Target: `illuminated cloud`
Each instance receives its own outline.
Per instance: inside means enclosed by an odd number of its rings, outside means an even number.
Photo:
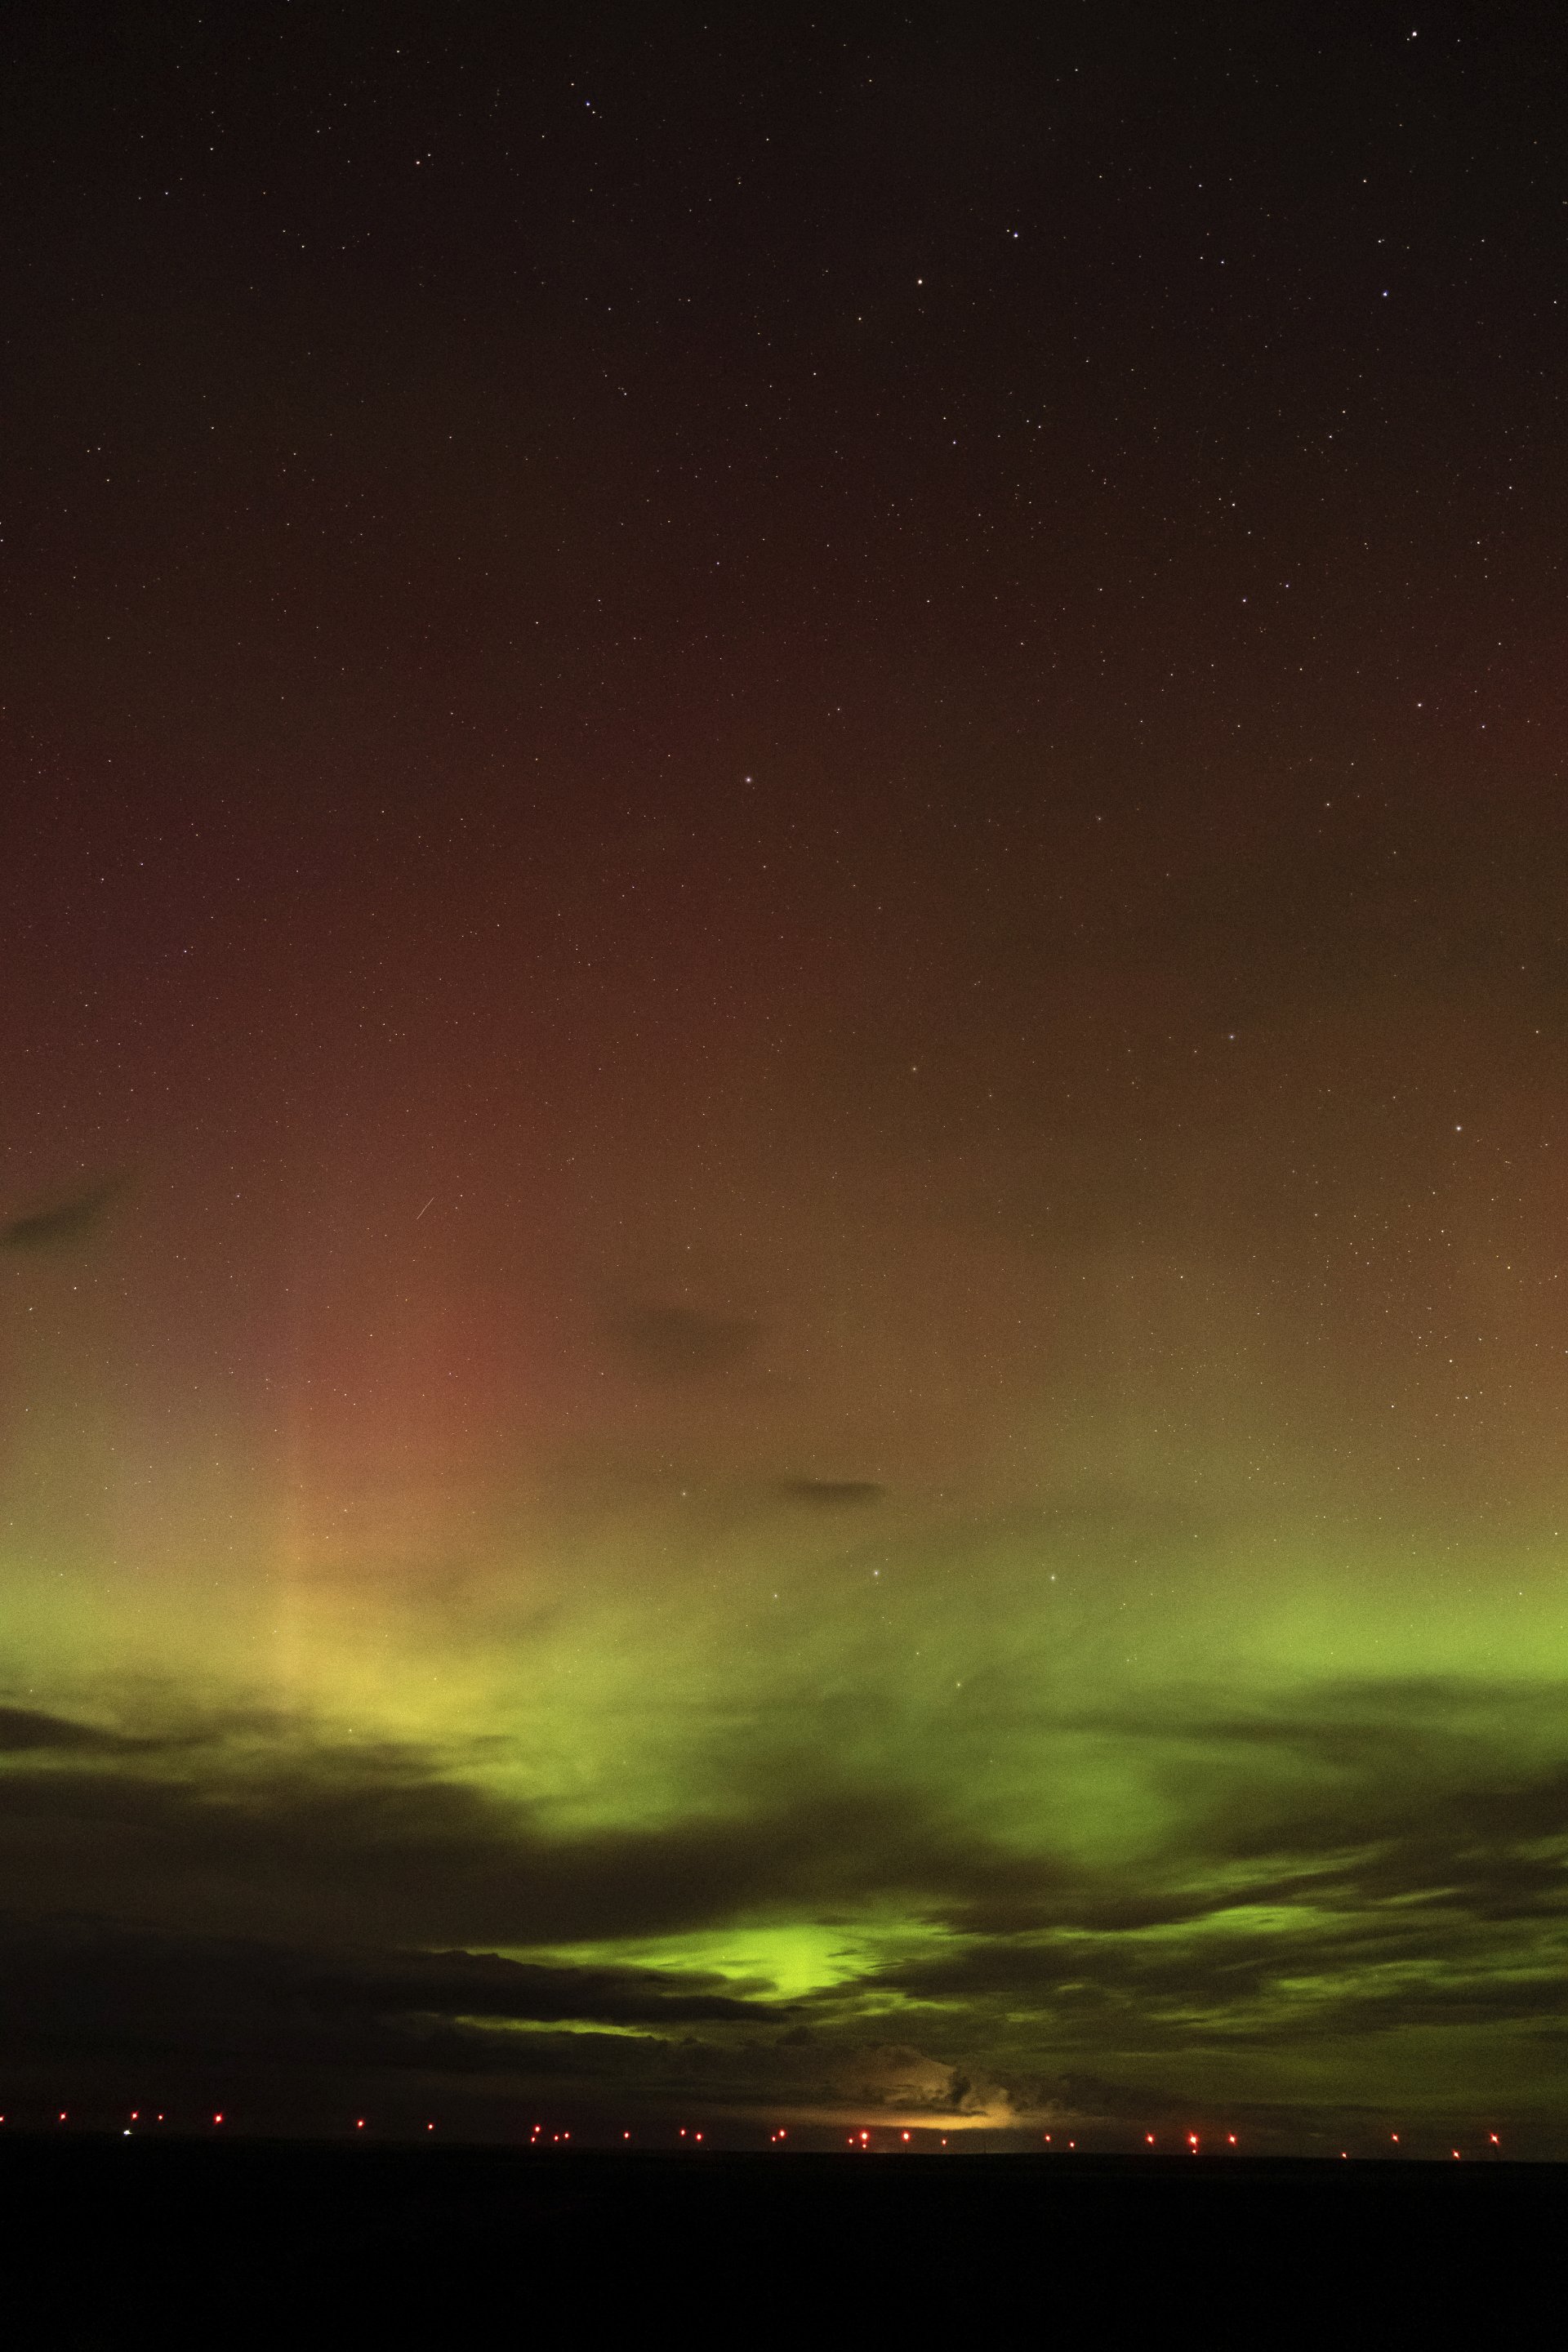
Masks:
[[[6,79],[8,169],[42,197],[0,249],[0,316],[27,323],[0,450],[8,594],[0,858],[0,2018],[36,2083],[248,2066],[287,2126],[329,2078],[491,2102],[632,2100],[666,2121],[700,2097],[736,2118],[928,2115],[978,2132],[1071,2115],[1109,2136],[1222,2099],[1300,2145],[1342,2116],[1504,2111],[1568,2154],[1561,1987],[1568,1979],[1568,1334],[1565,1324],[1559,313],[1556,83],[1494,12],[1485,52],[1376,30],[1250,34],[1247,71],[1185,12],[1047,11],[1019,41],[972,9],[871,39],[623,40],[592,12],[510,11],[347,43],[319,9],[258,45],[235,9],[146,42],[99,40],[43,9]]]

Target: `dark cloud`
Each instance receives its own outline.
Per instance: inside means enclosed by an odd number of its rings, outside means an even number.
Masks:
[[[960,1902],[989,1894],[1036,1892],[1053,1876],[1049,1866],[997,1852],[912,1790],[853,1780],[836,1761],[799,1749],[732,1763],[728,1811],[646,1830],[617,1828],[560,1834],[533,1809],[447,1778],[437,1762],[406,1748],[331,1748],[282,1733],[258,1755],[256,1723],[247,1717],[233,1756],[214,1726],[205,1756],[191,1734],[114,1759],[88,1751],[20,1757],[0,1778],[0,1871],[24,1879],[39,1907],[109,1906],[123,1916],[225,1922],[247,1929],[285,1917],[313,1935],[364,1930],[393,1940],[520,1946],[650,1936],[718,1926],[795,1903],[820,1914],[884,1894]]]
[[[484,1953],[406,1951],[138,1931],[97,1917],[0,1916],[0,1996],[8,2079],[40,2084],[109,2082],[181,2088],[204,2082],[300,2113],[353,2095],[387,2105],[510,2101],[522,2093],[667,2107],[691,2100],[740,2111],[918,2113],[960,2122],[1008,2106],[1009,2093],[979,2059],[850,2023],[795,2029],[788,2006],[739,1997],[700,1971],[530,1966]]]
[[[1562,1956],[1568,1931],[1568,1769],[1542,1748],[1562,1706],[1554,1687],[1500,1689],[1489,1711],[1484,1691],[1415,1684],[1323,1688],[1275,1717],[1247,1719],[1223,1706],[1152,1709],[1139,1725],[1119,1718],[1121,1739],[1141,1739],[1147,1780],[1182,1803],[1183,1840],[1127,1872],[1092,1871],[1008,1903],[983,1895],[943,1915],[957,1933],[952,1945],[889,1965],[877,1976],[876,1993],[963,2017],[973,2032],[988,2014],[994,2044],[1024,2034],[1101,2053],[1127,2035],[1149,2047],[1191,2046],[1217,2032],[1229,2044],[1286,2048],[1463,2021],[1550,2035],[1563,2011]],[[1250,1750],[1258,1765],[1238,1773],[1234,1759]]]
[[[803,1477],[780,1481],[778,1490],[786,1499],[814,1507],[859,1507],[878,1502],[885,1496],[888,1489],[879,1483],[865,1480],[828,1480]]]
[[[0,1706],[0,1754],[34,1751],[100,1752],[123,1749],[139,1744],[114,1733],[39,1711]]]
[[[629,1366],[647,1379],[672,1381],[699,1379],[728,1369],[742,1360],[753,1349],[762,1328],[753,1321],[709,1313],[680,1306],[642,1305],[615,1316],[606,1326],[610,1337]]]
[[[0,1990],[12,2052],[104,2046],[130,2053],[175,2048],[362,2060],[377,2052],[388,2063],[410,2063],[410,2043],[480,2019],[499,2026],[574,2022],[674,2031],[759,2021],[757,2006],[721,1989],[718,1979],[649,1969],[535,1967],[494,1955],[321,1948],[287,1941],[176,1936],[76,1916],[11,1916],[0,1922]]]
[[[127,1188],[129,1180],[121,1174],[105,1180],[87,1191],[30,1211],[0,1227],[0,1247],[25,1252],[71,1246],[89,1239]]]
[[[140,1739],[20,1707],[0,1713],[0,1870],[14,1908],[0,1957],[0,2012],[13,2050],[238,2052],[308,2063],[636,2084],[650,2099],[696,2085],[731,2101],[921,2106],[933,2114],[1022,2111],[1064,2061],[1133,2073],[1203,2045],[1287,2053],[1309,2038],[1351,2043],[1451,2021],[1542,2038],[1562,2032],[1568,1890],[1568,1770],[1546,1741],[1561,1705],[1553,1687],[1484,1694],[1416,1685],[1329,1687],[1252,1717],[1221,1696],[1189,1691],[1119,1725],[1117,1744],[1183,1822],[1180,1833],[1120,1864],[1017,1848],[928,1793],[820,1747],[773,1745],[713,1762],[726,1801],[648,1828],[561,1831],[546,1814],[453,1778],[446,1762],[411,1748],[332,1746],[298,1725],[252,1717]],[[561,1961],[549,1948],[626,1943],[803,1916],[855,1927],[889,1903],[913,1939],[862,1951],[858,1972],[793,2000],[691,1970]],[[1104,1717],[1062,1718],[1074,1736]]]

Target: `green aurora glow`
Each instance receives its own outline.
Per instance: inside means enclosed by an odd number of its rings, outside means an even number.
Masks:
[[[41,1377],[9,1464],[12,1689],[10,1881],[51,1916],[108,1912],[124,1930],[174,1939],[286,1939],[316,1955],[493,1953],[524,1971],[489,2008],[410,2009],[401,2056],[509,2095],[543,2048],[556,2094],[654,2107],[699,2095],[722,2112],[1028,2126],[1063,2115],[1107,2130],[1188,2104],[1259,2117],[1444,2118],[1474,2103],[1548,2129],[1563,1957],[1564,1552],[1540,1477],[1511,1511],[1467,1496],[1448,1366],[1348,1433],[1330,1391],[1247,1385],[1215,1339],[1258,1274],[1143,1242],[1133,1233],[1061,1253],[946,1232],[935,1248],[971,1259],[962,1296],[888,1308],[880,1329],[786,1328],[752,1369],[653,1377],[585,1307],[573,1345],[612,1390],[590,1441],[490,1419],[483,1462],[434,1477],[310,1424],[307,1376],[268,1490],[260,1422],[196,1441],[214,1467],[184,1503],[184,1556],[148,1562],[138,1484],[178,1486],[150,1437],[137,1457],[132,1387],[100,1333],[95,1418]],[[100,1300],[148,1247],[132,1206],[95,1248],[16,1266],[11,1322],[66,1316],[90,1264]],[[1006,1372],[922,1476],[931,1433],[910,1359],[948,1343],[960,1360],[1001,1359]],[[1140,1345],[1061,1315],[1062,1297],[1091,1283],[1105,1297],[1151,1291],[1170,1371],[1153,1395]],[[1494,1391],[1539,1385],[1533,1338],[1498,1316],[1485,1333]],[[1001,1300],[1054,1330],[1044,1365],[992,1335]],[[732,1255],[721,1306],[779,1284],[771,1244],[741,1284]],[[400,1278],[441,1319],[440,1251]],[[737,1218],[776,1234],[784,1203],[759,1200]],[[518,1276],[498,1276],[487,1317],[515,1312]],[[1314,1476],[1306,1414],[1333,1432]],[[930,1195],[906,1250],[933,1251]]]
[[[0,260],[29,386],[2,450],[9,639],[0,759],[0,2106],[196,2101],[301,2130],[361,2113],[507,2133],[544,2110],[592,2128],[901,2126],[1114,2140],[1226,2118],[1256,2145],[1447,2145],[1460,2129],[1568,2156],[1563,2067],[1568,1830],[1568,965],[1563,946],[1561,448],[1560,86],[1533,53],[1361,24],[1291,29],[1097,9],[891,31],[869,63],[838,29],[653,38],[598,15],[497,12],[481,72],[446,16],[250,20],[131,10],[136,29],[85,58],[37,11],[0,148],[42,196]]]

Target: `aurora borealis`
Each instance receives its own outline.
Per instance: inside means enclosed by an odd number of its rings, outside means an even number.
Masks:
[[[719,2132],[879,2123],[1122,2140],[1222,2115],[1281,2147],[1498,2124],[1542,2153],[1568,2153],[1560,2061],[1568,1816],[1568,1306],[1564,1295],[1561,105],[1531,12],[1321,23],[1307,12],[1046,10],[1026,35],[762,20],[746,30],[426,10],[23,13],[7,35],[8,352],[0,857],[0,1950],[6,2101],[168,2096],[316,2129],[358,2108],[506,2135],[550,2113],[655,2130],[700,2109]]]

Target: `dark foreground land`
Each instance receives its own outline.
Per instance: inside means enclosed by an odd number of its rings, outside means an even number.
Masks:
[[[75,2346],[447,2343],[475,2325],[496,2345],[677,2335],[687,2342],[842,2338],[845,2326],[928,2340],[931,2331],[1004,2325],[1010,2341],[1054,2341],[1066,2331],[1108,2346],[1172,2336],[1226,2344],[1293,2340],[1326,2326],[1337,2343],[1384,2341],[1386,2328],[1425,2323],[1445,2342],[1479,2324],[1495,2342],[1524,2329],[1542,2292],[1555,2304],[1568,2241],[1568,2167],[998,2156],[941,2159],[796,2155],[670,2157],[494,2149],[16,2137],[0,2148],[0,2303],[9,2341]]]

